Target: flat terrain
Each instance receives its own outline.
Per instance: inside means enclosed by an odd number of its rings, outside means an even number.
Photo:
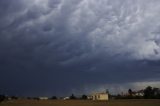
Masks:
[[[98,101],[78,100],[64,100],[66,101],[62,100],[50,100],[42,101],[44,100],[39,101],[33,100],[18,100],[16,101],[12,101],[4,102],[0,103],[0,106],[160,106],[160,100],[113,100],[106,102]]]

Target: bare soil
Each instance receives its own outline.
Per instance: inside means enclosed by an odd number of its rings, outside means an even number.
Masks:
[[[38,100],[40,101],[36,100],[17,100],[15,101],[8,101],[0,103],[0,106],[160,106],[160,100],[118,100],[102,101],[97,101],[81,100]]]

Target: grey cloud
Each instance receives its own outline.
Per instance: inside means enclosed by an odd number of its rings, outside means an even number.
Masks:
[[[78,7],[83,7],[76,10],[71,19],[76,21],[72,24],[74,25],[71,24],[71,29],[74,29],[78,31],[76,32],[83,31],[79,33],[81,33],[85,30],[86,32],[86,27],[92,28],[88,33],[87,35],[89,35],[93,41],[94,46],[98,45],[102,46],[106,49],[107,47],[106,52],[111,52],[115,54],[120,53],[120,54],[129,53],[129,54],[131,58],[142,59],[147,59],[152,60],[156,59],[160,56],[159,55],[154,53],[155,48],[158,52],[159,50],[159,45],[157,45],[152,41],[146,41],[151,38],[155,39],[156,35],[150,33],[152,33],[157,28],[158,24],[158,19],[157,17],[159,9],[157,5],[155,8],[149,8],[153,5],[151,2],[143,3],[145,2],[135,1],[127,1],[123,3],[119,1],[97,1],[99,2],[91,1],[83,1],[83,3]],[[154,12],[151,14],[152,11],[158,11]],[[102,8],[97,8],[100,7]]]
[[[0,78],[4,91],[13,94],[16,92],[20,95],[50,95],[54,94],[61,95],[61,89],[65,95],[66,94],[71,92],[73,88],[78,89],[85,87],[87,85],[91,85],[96,86],[115,83],[116,84],[143,81],[151,79],[159,80],[159,35],[159,4],[160,2],[155,0],[149,1],[141,0],[124,0],[124,2],[113,0],[103,0],[99,1],[93,0],[84,0],[80,1],[76,0],[33,0],[23,0],[14,2],[6,0],[4,1],[0,1],[0,15],[1,19],[0,23],[0,72],[1,70]],[[10,79],[6,79],[7,76]]]

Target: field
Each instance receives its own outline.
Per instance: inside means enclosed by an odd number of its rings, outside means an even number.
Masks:
[[[160,106],[160,100],[112,100],[107,102],[97,101],[93,101],[77,100],[65,100],[67,101],[61,100],[50,100],[42,101],[44,100],[39,101],[33,100],[19,100],[15,101],[11,101],[5,102],[0,103],[0,106]]]

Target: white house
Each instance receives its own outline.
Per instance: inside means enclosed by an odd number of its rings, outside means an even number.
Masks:
[[[69,97],[64,97],[63,100],[69,100],[71,98]]]
[[[50,98],[46,97],[39,97],[39,100],[48,100]]]
[[[92,100],[101,100],[108,101],[109,100],[109,96],[108,93],[94,93],[92,96]]]
[[[142,96],[140,97],[144,96],[144,90],[140,90],[136,92],[135,91],[135,96]]]

